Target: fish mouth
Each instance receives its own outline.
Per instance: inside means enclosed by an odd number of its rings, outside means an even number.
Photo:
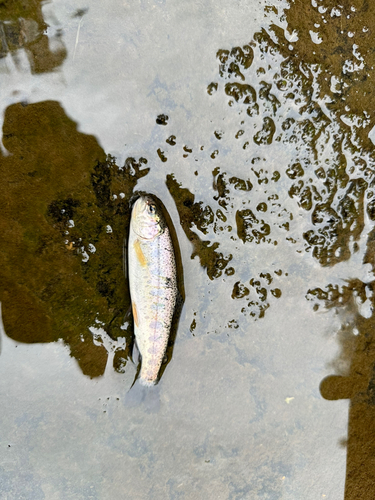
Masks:
[[[155,205],[155,201],[153,199],[150,195],[140,195],[135,201],[133,205],[132,210],[137,215],[148,208],[146,206]]]
[[[135,201],[132,207],[132,217],[136,217],[142,213],[147,207],[146,197],[144,196],[139,196]]]

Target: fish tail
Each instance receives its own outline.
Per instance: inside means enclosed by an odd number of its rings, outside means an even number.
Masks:
[[[149,378],[145,378],[141,376],[139,379],[140,384],[143,386],[147,387],[151,387],[155,385],[157,380]]]
[[[157,381],[158,369],[150,369],[150,367],[147,367],[146,360],[142,360],[142,363],[140,373],[139,381],[141,385],[148,387],[155,385]]]

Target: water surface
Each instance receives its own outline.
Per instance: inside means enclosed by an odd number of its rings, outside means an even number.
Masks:
[[[31,7],[15,3],[0,10],[1,34],[2,124],[0,242],[2,322],[0,363],[2,399],[0,485],[4,498],[51,499],[174,498],[251,499],[337,499],[372,498],[374,475],[372,471],[374,393],[373,305],[374,173],[371,38],[373,11],[366,3],[336,5],[332,2],[314,2],[304,7],[288,2],[250,4],[157,2],[93,2],[89,5],[57,0]],[[141,191],[153,193],[163,201],[175,229],[181,252],[180,278],[185,299],[159,385],[145,393],[133,382],[138,367],[132,361],[132,326],[127,279],[123,272],[123,242],[126,237],[132,196]]]

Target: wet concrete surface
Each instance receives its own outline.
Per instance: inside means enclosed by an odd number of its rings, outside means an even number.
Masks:
[[[371,35],[374,24],[373,8],[365,2],[339,5],[329,2],[259,4],[239,3],[119,2],[81,4],[57,0],[50,3],[6,3],[0,6],[2,142],[0,162],[0,297],[2,308],[0,370],[1,418],[0,491],[5,499],[178,499],[369,499],[374,497],[373,449],[374,380],[373,315],[374,168]],[[162,200],[173,224],[181,253],[179,278],[183,301],[159,384],[149,390],[133,384],[138,365],[132,361],[133,335],[128,285],[123,266],[123,245],[129,222],[130,202],[139,191],[152,193]]]

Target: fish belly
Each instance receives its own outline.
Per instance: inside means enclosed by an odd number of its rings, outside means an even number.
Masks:
[[[166,229],[161,235],[152,240],[145,240],[137,237],[135,233],[131,234],[129,240],[129,269],[130,289],[134,321],[134,330],[138,348],[141,355],[141,361],[140,382],[144,385],[152,385],[156,382],[168,342],[176,301],[177,291],[176,268],[174,253],[169,231]]]

